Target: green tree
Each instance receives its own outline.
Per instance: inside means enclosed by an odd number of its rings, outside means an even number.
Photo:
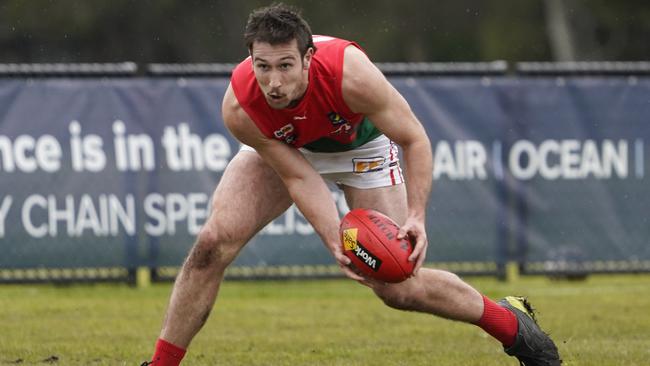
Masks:
[[[317,34],[329,34],[358,41],[375,61],[488,61],[498,59],[518,61],[566,59],[587,60],[650,60],[650,3],[643,0],[606,1],[601,0],[441,0],[436,2],[421,0],[285,0],[291,4],[299,6]],[[46,1],[0,0],[0,62],[117,62],[129,60],[141,63],[156,62],[236,62],[246,55],[242,42],[242,33],[249,11],[271,2],[252,0],[68,0]]]

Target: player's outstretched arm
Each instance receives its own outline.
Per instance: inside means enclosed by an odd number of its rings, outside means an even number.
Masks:
[[[403,236],[407,234],[416,240],[416,245],[410,260],[416,261],[415,274],[419,270],[424,260],[428,243],[425,228],[425,213],[432,182],[432,155],[430,142],[423,127],[414,114],[405,99],[386,79],[383,75],[361,50],[353,46],[348,46],[345,51],[343,80],[342,85],[344,99],[350,108],[355,112],[364,114],[390,139],[400,145],[403,151],[406,175],[406,185],[408,197],[408,216],[399,234]]]
[[[264,136],[238,103],[231,88],[229,87],[224,98],[222,110],[225,125],[239,141],[254,148],[260,155],[276,172],[280,176],[293,200],[305,217],[312,225],[334,257],[345,274],[352,279],[359,280],[364,279],[349,268],[350,260],[342,252],[341,243],[338,233],[340,221],[337,208],[328,187],[320,176],[298,150],[288,146],[282,142]]]

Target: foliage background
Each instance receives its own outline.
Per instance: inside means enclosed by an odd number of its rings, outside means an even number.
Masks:
[[[314,32],[352,39],[361,43],[375,61],[489,61],[498,59],[510,61],[588,60],[650,60],[650,2],[643,0],[435,0],[285,0],[302,8]],[[118,62],[122,61],[186,63],[195,62],[237,62],[247,54],[240,38],[249,12],[271,2],[248,0],[45,0],[40,1],[0,0],[0,63],[23,62]]]

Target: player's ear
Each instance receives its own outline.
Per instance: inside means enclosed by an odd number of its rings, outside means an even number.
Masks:
[[[311,47],[309,47],[306,52],[303,58],[303,67],[305,70],[309,69],[310,64],[314,53],[314,49]]]

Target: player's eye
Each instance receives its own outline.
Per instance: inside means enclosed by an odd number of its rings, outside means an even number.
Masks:
[[[280,67],[282,70],[286,70],[290,68],[291,68],[292,64],[290,63],[282,63],[280,66]]]
[[[259,69],[263,71],[267,71],[269,69],[269,65],[265,64],[256,64],[256,67]]]

